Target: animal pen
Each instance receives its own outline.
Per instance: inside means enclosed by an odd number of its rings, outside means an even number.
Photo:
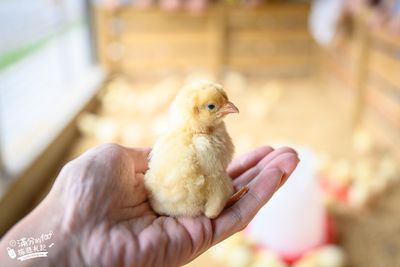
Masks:
[[[310,2],[306,1],[270,1],[254,8],[245,8],[238,4],[217,1],[211,4],[205,12],[195,16],[185,11],[166,12],[156,7],[143,9],[130,5],[111,8],[99,5],[92,7],[96,54],[106,78],[96,92],[32,166],[21,173],[16,181],[5,194],[0,205],[5,215],[0,222],[2,234],[45,196],[61,166],[97,144],[112,142],[134,147],[152,146],[157,136],[168,126],[167,110],[176,93],[185,82],[198,79],[210,79],[222,84],[240,110],[239,116],[226,119],[238,155],[261,145],[290,145],[304,152],[305,161],[315,162],[315,176],[323,196],[321,201],[324,211],[324,239],[299,256],[291,257],[274,252],[271,246],[255,242],[247,229],[207,252],[187,266],[328,266],[353,266],[357,267],[396,266],[400,265],[400,238],[398,234],[400,215],[399,163],[400,159],[400,35],[391,33],[386,29],[369,27],[368,20],[371,13],[367,8],[352,18],[343,27],[341,38],[333,45],[324,47],[315,42],[309,29]],[[323,265],[324,256],[332,259],[331,265]],[[292,218],[294,226],[304,218]]]

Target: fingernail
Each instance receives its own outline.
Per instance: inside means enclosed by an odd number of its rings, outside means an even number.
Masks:
[[[285,174],[289,174],[292,173],[298,164],[300,160],[298,156],[296,156],[292,155],[287,158],[293,157],[293,164],[287,164],[287,165],[285,164],[283,169],[282,170]]]
[[[288,171],[283,171],[283,176],[282,174],[281,180],[278,187],[279,188],[286,182],[289,177],[289,175],[288,174],[293,172],[294,170],[297,166],[300,161],[300,160],[297,156],[296,160],[295,165],[291,167]]]
[[[278,168],[276,168],[277,174],[276,174],[278,177],[276,185],[274,189],[274,193],[280,188],[282,180],[285,174],[284,170],[283,172],[282,169]]]

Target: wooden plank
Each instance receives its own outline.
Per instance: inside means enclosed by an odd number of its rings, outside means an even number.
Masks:
[[[337,57],[339,57],[350,66],[356,61],[357,57],[357,45],[358,45],[356,41],[351,39],[349,39],[344,41],[339,44],[338,45],[334,52]]]
[[[153,31],[157,32],[164,31],[188,31],[203,30],[207,29],[208,21],[210,18],[209,13],[210,11],[198,16],[193,16],[186,12],[167,12],[157,9],[143,10],[139,11],[133,7],[126,7],[119,12],[118,16],[123,26],[123,31],[135,31],[146,32]]]
[[[366,90],[366,83],[368,68],[370,41],[367,23],[368,23],[368,13],[362,9],[359,14],[355,18],[355,23],[354,40],[355,44],[354,49],[355,58],[354,59],[354,63],[352,67],[354,71],[354,101],[352,115],[352,126],[355,128],[359,126],[362,120],[363,115],[365,106]]]
[[[211,68],[214,74],[217,79],[222,78],[223,73],[223,68],[226,64],[228,55],[226,47],[230,44],[227,38],[228,34],[227,19],[227,11],[222,5],[217,5],[216,8],[211,11],[211,18],[209,22],[208,28],[210,32],[210,41],[212,52],[211,58],[213,59],[213,64]]]
[[[389,55],[378,49],[374,49],[370,51],[370,58],[369,67],[370,71],[394,86],[400,88],[400,58],[396,59],[393,55]]]
[[[171,62],[175,59],[183,58],[187,58],[189,60],[201,57],[205,57],[211,60],[214,52],[213,48],[209,45],[204,45],[198,44],[193,47],[184,45],[176,46],[158,46],[160,45],[150,46],[145,48],[141,47],[136,49],[135,46],[130,46],[126,51],[122,60],[120,61],[129,61],[150,60],[158,58],[163,59],[169,59]]]
[[[173,71],[176,70],[189,70],[199,68],[205,68],[212,67],[213,63],[212,59],[199,56],[198,57],[186,58],[154,58],[146,60],[133,60],[125,61],[121,62],[121,68],[128,73],[133,72],[147,72],[163,70]]]
[[[284,78],[303,78],[313,73],[313,67],[309,65],[296,66],[280,65],[282,66],[277,65],[275,66],[271,65],[255,66],[251,67],[247,66],[230,66],[225,67],[229,70],[236,71],[240,72],[248,77],[256,77],[257,79]]]
[[[276,66],[308,66],[313,64],[313,60],[308,56],[302,55],[298,55],[297,57],[281,55],[282,56],[261,56],[257,57],[247,56],[233,56],[228,59],[228,64],[234,67],[262,67],[267,65]]]
[[[250,55],[257,56],[268,54],[290,54],[294,56],[300,53],[310,55],[315,47],[307,31],[305,29],[302,31],[296,31],[286,30],[282,31],[270,30],[255,30],[237,31],[229,35],[228,40],[228,50],[230,55]]]
[[[348,88],[353,88],[354,84],[354,80],[353,77],[354,75],[351,69],[347,66],[340,64],[338,61],[334,60],[324,60],[324,68],[327,76],[328,76],[334,79],[344,85],[345,88],[350,89]]]
[[[293,44],[286,42],[282,43],[272,42],[257,42],[253,43],[243,42],[230,43],[232,44],[228,47],[229,55],[238,56],[252,56],[256,57],[268,55],[268,56],[281,55],[291,56],[296,57],[300,54],[312,57],[314,56],[314,46],[310,43]]]
[[[201,14],[194,15],[191,13],[183,9],[170,12],[163,10],[156,6],[150,7],[145,9],[136,7],[133,5],[127,5],[120,8],[117,12],[119,16],[124,17],[124,16],[129,17],[134,16],[138,18],[153,18],[160,19],[171,18],[186,19],[186,18],[194,20],[200,20],[209,17],[211,13],[217,7],[214,5],[209,6],[207,10]],[[98,6],[98,9],[108,10],[106,7]]]
[[[310,42],[312,39],[310,34],[307,29],[308,28],[303,28],[298,30],[288,29],[279,30],[271,29],[253,29],[243,29],[235,31],[231,31],[229,35],[229,40],[233,42],[242,41],[254,42],[257,41],[266,41],[287,42]]]
[[[108,55],[108,48],[109,44],[113,41],[109,27],[110,22],[112,15],[109,11],[97,8],[94,10],[95,14],[95,25],[96,35],[97,41],[96,39],[98,57],[101,64],[109,70],[110,70],[112,63]]]
[[[274,17],[297,17],[295,16],[301,17],[307,19],[310,8],[309,3],[267,3],[262,5],[261,5],[256,8],[244,8],[240,4],[232,6],[227,6],[230,15],[234,16],[254,17],[267,15]]]
[[[210,41],[210,34],[208,31],[190,32],[184,32],[186,33],[178,32],[165,32],[149,33],[137,32],[131,31],[133,32],[124,32],[120,38],[121,42],[127,45],[138,44],[145,46],[151,44],[162,44],[167,43],[177,45],[184,43],[189,45],[197,43],[205,43]]]
[[[375,73],[370,73],[369,77],[367,82],[372,86],[378,87],[380,90],[384,90],[386,94],[390,95],[395,98],[400,100],[400,88],[393,85],[389,82],[381,77]]]
[[[307,30],[307,18],[309,8],[307,4],[270,4],[251,10],[219,4],[213,5],[204,15],[195,17],[185,12],[167,13],[154,8],[147,10],[139,10],[133,7],[122,8],[113,15],[113,24],[119,29],[114,41],[123,51],[123,55],[118,61],[115,69],[126,71],[141,71],[145,68],[149,71],[168,68],[172,70],[177,69],[191,68],[191,66],[207,66],[213,69],[217,73],[224,67],[233,63],[233,67],[266,68],[268,64],[275,67],[309,68],[312,62],[312,40]],[[113,30],[108,27],[108,31]],[[108,53],[106,48],[104,53]]]
[[[393,34],[388,32],[387,30],[380,28],[378,29],[371,29],[371,36],[373,40],[373,42],[379,42],[387,44],[398,48],[399,50],[400,48],[400,35]]]
[[[389,151],[393,152],[398,160],[400,160],[400,128],[395,128],[389,124],[387,122],[382,116],[373,109],[367,107],[365,115],[365,124],[375,137],[375,141],[382,144],[386,146]]]
[[[400,129],[400,101],[398,101],[383,91],[375,87],[369,86],[367,96],[367,103],[386,118],[393,126]]]
[[[228,27],[233,30],[248,29],[301,29],[307,27],[309,6],[305,4],[273,4],[269,5],[268,4],[252,9],[234,8],[229,11],[228,20]]]
[[[351,77],[354,71],[354,66],[356,59],[355,46],[355,42],[352,40],[344,40],[332,48],[327,48],[323,50],[324,61],[332,61],[332,64],[330,63],[327,65],[334,65],[338,68],[343,68],[345,72],[349,73]]]
[[[274,18],[267,16],[256,19],[242,19],[234,18],[230,17],[229,29],[235,31],[249,29],[249,28],[256,29],[265,29],[286,30],[299,30],[304,29],[307,25],[307,20],[293,18],[287,19],[289,18]]]

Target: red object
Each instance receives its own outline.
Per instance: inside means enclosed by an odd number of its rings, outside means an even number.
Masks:
[[[322,190],[327,194],[342,202],[347,203],[348,201],[349,187],[345,185],[337,183],[336,183],[330,179],[328,179],[326,175],[321,174],[319,179]]]
[[[335,243],[337,234],[333,219],[328,215],[326,217],[325,233],[325,237],[324,239],[321,243],[314,247],[306,251],[304,251],[300,254],[290,254],[280,253],[279,256],[284,262],[290,265],[296,262],[301,259],[304,255],[311,251],[315,250],[327,245]],[[264,250],[269,250],[268,248],[262,245],[258,245],[255,249]]]

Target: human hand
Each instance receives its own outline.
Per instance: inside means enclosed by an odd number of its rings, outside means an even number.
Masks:
[[[189,262],[212,246],[244,228],[278,188],[284,183],[299,162],[296,152],[289,148],[273,149],[269,147],[259,148],[233,161],[227,170],[233,180],[236,191],[247,184],[249,190],[240,200],[225,210],[216,219],[209,219],[205,216],[172,218],[155,214],[150,207],[143,181],[143,174],[147,168],[148,149],[132,149],[114,145],[102,145],[87,152],[64,167],[49,194],[38,209],[47,214],[51,214],[56,217],[55,235],[61,237],[57,242],[68,243],[63,253],[54,253],[51,259],[40,259],[46,264],[51,265],[96,266],[179,266]],[[34,218],[29,219],[31,213],[24,222],[34,223]]]

